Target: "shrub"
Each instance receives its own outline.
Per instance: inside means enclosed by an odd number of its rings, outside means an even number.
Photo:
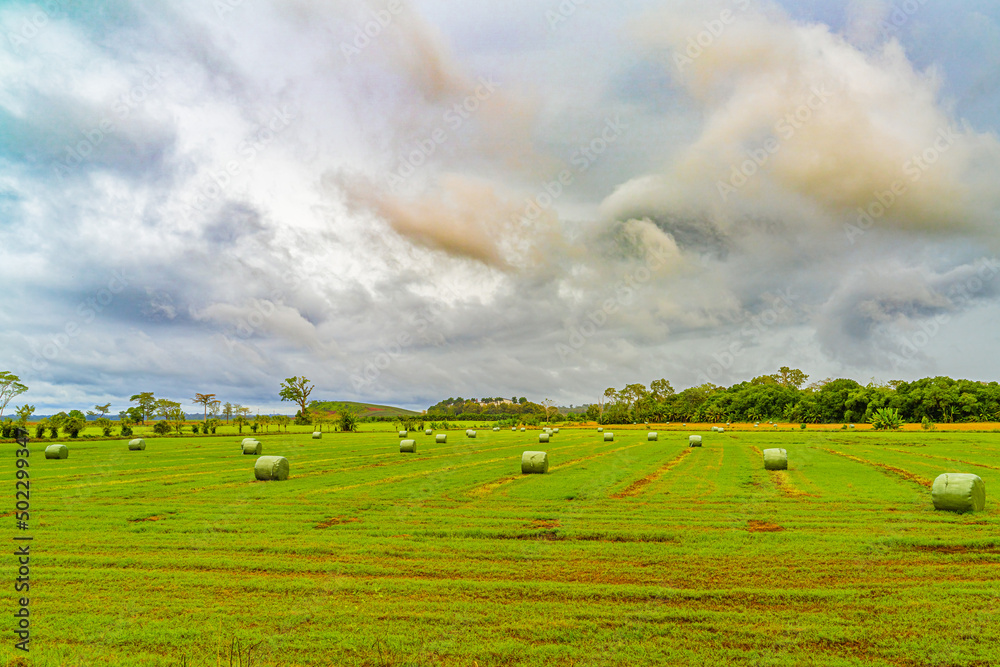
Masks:
[[[357,416],[352,412],[346,409],[341,411],[338,420],[338,426],[341,431],[348,432],[353,432],[357,430]]]
[[[170,424],[164,420],[156,421],[153,427],[153,431],[158,435],[167,435],[170,431]]]
[[[807,424],[803,422],[804,423],[800,423],[800,429],[804,430],[807,428]]]
[[[199,432],[199,426],[198,424],[194,424],[191,428],[192,428],[192,433],[194,434],[198,434]]]
[[[49,425],[48,428],[50,432],[50,438],[58,438],[59,431],[59,427],[55,425]]]
[[[0,437],[7,438],[13,437],[14,422],[10,419],[5,419],[0,426]]]
[[[85,426],[85,422],[81,422],[81,420],[73,418],[64,423],[63,430],[68,434],[70,438],[77,438],[80,432]]]
[[[133,431],[131,426],[127,425],[122,425],[121,430],[121,436],[125,437],[129,437],[133,435]]]
[[[921,421],[921,425],[922,429],[927,430],[934,430],[936,427],[935,423],[933,422],[925,415]]]
[[[880,408],[874,413],[869,421],[875,430],[896,430],[900,428],[903,422],[898,412],[895,408]]]
[[[35,427],[35,439],[41,439],[45,437],[45,432],[48,426],[43,422],[38,422]]]

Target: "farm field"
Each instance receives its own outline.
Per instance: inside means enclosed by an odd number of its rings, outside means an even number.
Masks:
[[[71,448],[68,460],[45,460],[46,441],[31,444],[32,666],[400,665],[554,665],[604,667],[623,665],[831,665],[959,666],[1000,664],[1000,528],[995,495],[1000,487],[1000,434],[949,432],[891,433],[805,430],[661,430],[659,442],[647,442],[645,429],[608,427],[616,439],[606,443],[595,429],[561,428],[549,444],[539,445],[536,433],[449,430],[447,444],[416,431],[417,454],[400,454],[394,431],[261,436],[263,454],[287,456],[292,475],[284,482],[255,482],[252,456],[242,456],[237,436],[147,439],[146,451],[129,452],[125,440],[63,442]],[[975,472],[987,483],[986,511],[963,515],[933,510],[929,484],[943,472]],[[530,448],[549,452],[549,474],[521,476],[520,453]],[[771,446],[788,449],[789,471],[765,472],[759,452]],[[10,633],[0,649],[0,665],[18,664]],[[11,556],[0,561],[0,575],[9,583],[16,577]],[[688,448],[687,433],[701,433],[704,447]],[[8,608],[13,608],[13,586],[4,585]]]

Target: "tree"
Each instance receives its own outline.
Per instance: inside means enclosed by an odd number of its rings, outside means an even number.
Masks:
[[[303,423],[308,423],[308,414],[307,405],[308,397],[314,388],[305,376],[300,377],[295,376],[284,379],[279,394],[282,401],[288,401],[296,403],[300,406],[300,416],[299,420]]]
[[[95,424],[100,428],[104,437],[110,437],[113,424],[112,420],[102,416],[95,420]]]
[[[233,415],[235,406],[229,402],[225,402],[222,407],[222,415],[225,416],[228,425],[230,419]]]
[[[20,427],[25,428],[28,420],[33,412],[35,411],[35,406],[24,404],[26,405],[21,406],[16,409],[16,413],[18,416],[17,422]]]
[[[233,417],[233,423],[238,425],[239,432],[241,435],[243,426],[248,422],[245,416],[241,414],[237,414],[237,415]]]
[[[93,411],[88,411],[86,415],[91,416],[104,417],[110,410],[110,402],[103,405],[95,405]]]
[[[338,426],[341,431],[348,432],[353,432],[357,431],[357,415],[349,409],[343,408],[340,412],[338,418]]]
[[[273,417],[272,416],[272,420],[279,428],[283,427],[285,432],[287,433],[287,427],[291,420],[287,415],[277,415]]]
[[[674,394],[674,390],[669,381],[665,379],[658,379],[660,380],[655,380],[650,383],[650,392],[654,400],[658,403],[664,400],[666,397]]]
[[[147,418],[153,415],[156,408],[157,401],[154,396],[153,392],[143,392],[130,397],[130,402],[136,403],[140,413],[139,423],[144,424]]]
[[[544,407],[545,417],[546,422],[548,423],[551,411],[555,408],[555,403],[550,399],[547,398],[542,401],[542,406]]]
[[[791,369],[786,366],[782,366],[774,377],[778,384],[787,387],[800,388],[810,376],[797,369]]]
[[[27,391],[28,387],[20,382],[20,378],[9,371],[0,371],[0,418],[2,418],[3,412],[6,407],[13,398]]]
[[[204,417],[203,421],[207,422],[208,416],[208,409],[210,404],[217,403],[215,400],[216,394],[206,394],[196,393],[193,402],[196,404],[202,404],[204,407]]]

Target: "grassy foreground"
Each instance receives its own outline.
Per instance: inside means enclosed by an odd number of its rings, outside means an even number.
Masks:
[[[702,431],[704,448],[689,449],[685,432],[662,433],[659,442],[646,442],[646,430],[618,430],[610,443],[593,429],[562,429],[547,445],[538,445],[536,432],[480,431],[474,440],[452,430],[445,445],[419,432],[416,455],[400,455],[395,433],[262,435],[264,454],[289,458],[292,478],[284,482],[255,482],[252,456],[241,455],[236,436],[151,439],[143,452],[128,452],[125,440],[69,442],[70,459],[44,460],[44,443],[31,444],[32,646],[26,665],[43,666],[544,665],[607,667],[619,665],[1000,665],[1000,526],[994,497],[1000,481],[1000,434]],[[964,516],[932,510],[929,483],[941,472],[975,472],[987,482],[987,511]],[[0,665],[16,664],[13,633],[15,558],[0,559],[6,623]],[[529,448],[549,451],[550,474],[520,476],[520,453]],[[760,450],[774,445],[789,450],[789,471],[763,471]],[[14,500],[11,488],[5,518],[12,538]],[[13,487],[14,456],[8,456],[8,473]]]

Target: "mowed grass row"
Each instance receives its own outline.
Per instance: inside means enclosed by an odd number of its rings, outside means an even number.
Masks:
[[[646,442],[645,431],[617,431],[613,443],[592,430],[563,429],[546,445],[538,445],[537,432],[479,431],[474,441],[453,430],[443,446],[419,432],[417,455],[400,455],[394,433],[268,436],[263,451],[289,458],[292,478],[276,484],[253,481],[253,457],[240,454],[237,437],[151,440],[145,452],[128,452],[123,441],[73,444],[69,460],[47,461],[32,451],[34,665],[214,665],[253,644],[254,665],[440,664],[445,665],[807,664],[966,665],[1000,663],[997,623],[1000,549],[994,500],[983,513],[961,516],[932,510],[929,489],[916,482],[943,472],[977,472],[991,491],[998,487],[996,439],[987,434],[944,434],[704,433],[704,448],[688,448],[686,433],[661,434],[659,442]],[[540,448],[550,452],[549,475],[519,475],[520,452]],[[759,451],[775,445],[789,450],[789,471],[763,471]],[[3,562],[2,576],[14,578],[10,562]],[[6,644],[3,662],[15,656]]]

